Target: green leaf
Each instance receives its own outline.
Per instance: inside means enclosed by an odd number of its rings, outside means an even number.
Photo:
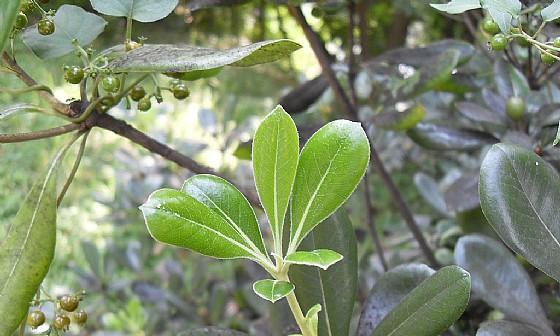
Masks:
[[[36,182],[22,204],[0,246],[0,313],[2,317],[0,321],[0,335],[10,335],[16,330],[27,313],[30,303],[48,271],[54,255],[56,236],[56,209],[57,205],[56,180],[57,170],[64,151],[60,151],[54,159],[43,177]]]
[[[237,331],[228,329],[224,329],[216,327],[206,327],[190,330],[184,331],[177,334],[177,336],[247,336],[247,334]]]
[[[319,312],[321,312],[322,308],[320,304],[316,304],[309,309],[305,316],[305,323],[308,325],[309,329],[317,335],[318,334],[318,330]]]
[[[289,282],[269,279],[259,280],[253,284],[253,289],[255,293],[264,299],[269,301],[273,303],[283,298],[293,292],[295,288],[293,284]]]
[[[541,13],[542,19],[546,22],[554,21],[555,20],[559,18],[560,18],[560,0],[554,0],[551,4],[542,10]]]
[[[419,123],[416,127],[409,130],[407,134],[410,138],[421,146],[428,149],[439,150],[471,150],[478,149],[489,144],[495,143],[497,140],[491,136],[485,133],[449,127],[426,123]]]
[[[516,146],[504,144],[496,144],[488,152],[481,166],[480,185],[480,195],[481,205],[485,216],[503,241],[513,250],[524,257],[530,263],[558,281],[560,281],[560,223],[558,219],[558,204],[560,204],[560,176],[556,170],[532,151],[526,150]]]
[[[323,270],[327,270],[331,266],[343,259],[342,255],[334,251],[326,249],[318,249],[310,252],[302,251],[295,252],[289,255],[284,260],[289,263],[294,264],[313,266],[322,268]]]
[[[481,106],[471,102],[457,102],[455,106],[460,115],[482,126],[486,130],[491,132],[496,131],[502,131],[506,129],[507,122],[506,118],[502,115],[493,111],[491,111]]]
[[[487,10],[492,18],[497,23],[500,28],[502,32],[508,34],[511,29],[511,22],[513,18],[517,18],[519,16],[522,6],[521,2],[518,0],[480,0],[483,8]]]
[[[541,332],[532,326],[516,322],[504,320],[500,320],[496,321],[489,321],[482,323],[475,336],[542,336]]]
[[[257,257],[240,234],[220,215],[193,197],[180,191],[169,189],[162,189],[152,193],[146,203],[140,207],[149,231],[153,238],[163,243],[190,249],[204,255],[222,259],[241,258],[255,259]]]
[[[116,72],[149,72],[182,73],[220,68],[224,66],[239,66],[243,67],[272,62],[289,55],[302,46],[290,40],[270,40],[236,48],[221,50],[184,45],[167,45],[163,44],[151,45],[145,45],[118,57],[108,65]]]
[[[319,335],[325,336],[344,335],[349,335],[349,329],[356,298],[358,270],[357,244],[352,224],[345,210],[342,208],[321,224],[302,242],[302,247],[308,250],[323,249],[337,250],[345,258],[325,271],[318,268],[299,265],[291,265],[289,273],[290,278],[296,287],[296,295],[304,311],[311,309],[317,303],[321,304],[323,313],[319,314]]]
[[[375,329],[388,313],[407,295],[425,280],[435,273],[434,269],[422,264],[408,264],[398,266],[380,276],[377,280],[368,297],[364,304],[364,307],[359,320],[357,336],[370,336]]]
[[[270,224],[277,252],[281,251],[283,226],[286,212],[292,191],[298,163],[299,149],[299,139],[296,126],[289,114],[286,113],[282,107],[278,106],[275,110],[266,117],[257,129],[253,142],[253,167],[256,187],[262,204]]]
[[[459,14],[469,10],[481,8],[480,0],[452,0],[448,3],[444,4],[430,4],[430,6],[438,10],[452,14]]]
[[[425,109],[422,105],[418,104],[402,112],[387,112],[381,113],[372,117],[372,122],[378,127],[385,129],[393,130],[398,131],[404,131],[416,126],[423,119],[425,115]]]
[[[434,179],[427,175],[422,173],[416,173],[413,178],[415,186],[423,198],[436,210],[441,214],[447,217],[449,213],[445,201],[438,185]]]
[[[470,293],[470,276],[466,271],[456,266],[447,266],[438,271],[412,291],[384,318],[371,336],[408,336],[412,335],[419,336],[432,336],[441,334],[460,317],[468,304]]]
[[[421,47],[406,47],[393,49],[385,52],[374,59],[377,61],[382,61],[389,64],[406,64],[416,67],[420,67],[432,63],[445,52],[452,49],[459,51],[459,64],[463,64],[469,61],[474,55],[476,51],[473,45],[461,40],[446,39],[431,43]]]
[[[188,72],[166,73],[167,76],[178,79],[186,81],[194,81],[200,79],[208,78],[216,76],[220,73],[223,67],[217,67],[219,68],[214,68],[206,70],[197,70]]]
[[[94,41],[103,31],[107,23],[104,19],[94,14],[90,13],[79,7],[71,5],[63,5],[57,11],[53,19],[56,28],[54,33],[48,36],[44,36],[39,34],[36,26],[30,27],[23,33],[23,41],[39,58],[48,59],[63,56],[76,50],[73,41],[77,40],[79,45],[83,47]]]
[[[152,0],[90,0],[92,7],[97,11],[103,14],[120,17],[129,17],[137,21],[144,22],[152,22],[160,20],[166,17],[174,10],[178,3],[178,0],[160,0],[156,1]]]
[[[368,165],[370,149],[367,137],[360,124],[344,120],[337,120],[329,123],[316,132],[308,141],[302,150],[296,176],[291,205],[291,219],[290,248],[288,254],[294,252],[302,240],[318,224],[335,212],[351,195],[362,178]]]
[[[12,31],[12,28],[15,22],[16,16],[19,11],[20,4],[21,0],[2,0],[0,3],[0,54],[2,53],[5,47],[10,35]]]
[[[532,281],[527,273],[510,251],[500,243],[491,238],[479,235],[469,235],[459,239],[454,252],[456,263],[470,273],[473,291],[491,306],[505,314],[506,318],[534,326],[541,329],[545,335],[554,335],[548,324],[547,318]]]
[[[200,174],[192,177],[186,180],[182,187],[182,191],[204,204],[216,213],[220,215],[244,240],[254,251],[259,252],[266,256],[267,254],[257,219],[253,209],[242,193],[233,185],[224,179],[213,175]]]

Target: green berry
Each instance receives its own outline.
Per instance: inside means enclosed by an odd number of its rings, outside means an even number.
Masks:
[[[135,86],[130,92],[130,96],[132,100],[137,102],[146,96],[146,92],[144,88],[143,87],[138,85],[139,86]]]
[[[149,97],[144,97],[138,101],[138,110],[143,111],[147,111],[151,109],[151,101]]]
[[[525,103],[523,99],[519,97],[512,97],[507,101],[506,106],[506,110],[507,114],[512,120],[517,121],[522,120],[524,116],[526,108],[526,107]]]
[[[34,3],[31,1],[26,1],[21,5],[20,9],[23,13],[27,14],[31,14],[34,11],[35,7]]]
[[[556,48],[560,48],[560,37],[556,37],[553,41],[553,46]]]
[[[488,17],[489,18],[485,18],[482,23],[482,27],[483,31],[487,33],[492,35],[496,34],[500,32],[500,29],[498,25],[492,18]]]
[[[38,28],[38,32],[42,35],[50,35],[54,33],[55,31],[55,26],[54,22],[47,18],[44,18],[39,21],[37,26]]]
[[[64,295],[59,301],[60,307],[64,310],[70,312],[72,312],[76,310],[78,306],[80,301],[78,297],[73,295]]]
[[[104,112],[108,111],[111,108],[116,105],[116,103],[114,97],[110,96],[107,96],[102,98],[98,106],[99,111],[103,113]]]
[[[504,34],[499,33],[499,34],[494,35],[490,41],[490,45],[492,50],[497,51],[502,51],[506,48],[508,41]]]
[[[69,317],[68,316],[64,314],[61,314],[56,316],[53,322],[53,327],[58,330],[64,330],[69,326],[70,322],[71,322]]]
[[[73,314],[73,316],[75,321],[80,325],[86,324],[88,316],[86,312],[83,310],[81,310]]]
[[[72,84],[78,84],[82,81],[84,77],[84,73],[83,69],[77,66],[71,66],[65,70],[65,74],[64,77],[66,81]]]
[[[186,86],[186,85],[181,83],[181,84],[176,85],[173,89],[173,94],[176,99],[181,100],[186,99],[190,94],[190,92]]]
[[[317,18],[320,18],[324,16],[324,12],[322,8],[316,6],[312,9],[311,14],[311,15]]]
[[[28,19],[26,15],[23,12],[19,12],[16,17],[16,20],[14,26],[16,29],[20,30],[26,27],[28,23]]]
[[[28,325],[29,325],[34,329],[42,325],[45,321],[45,316],[43,312],[39,310],[38,310],[31,312],[28,316],[27,321]]]
[[[558,60],[550,54],[548,53],[541,52],[541,60],[544,64],[549,65],[555,64],[554,63]]]
[[[120,81],[117,77],[110,75],[102,79],[101,85],[103,89],[107,92],[114,93],[118,91],[120,87]]]

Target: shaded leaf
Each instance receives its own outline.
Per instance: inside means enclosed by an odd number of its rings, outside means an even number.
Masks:
[[[228,329],[224,329],[216,327],[206,327],[191,330],[183,331],[176,335],[180,336],[246,336],[247,334],[237,331]]]
[[[194,81],[200,79],[213,77],[218,75],[224,67],[219,67],[206,70],[198,70],[187,72],[165,73],[170,77],[186,81]]]
[[[489,321],[482,323],[475,336],[542,336],[541,332],[534,328],[528,325],[516,322],[504,320],[500,320],[496,321]]]
[[[342,255],[334,251],[326,249],[318,249],[310,252],[304,251],[298,251],[291,254],[286,257],[285,261],[289,263],[294,264],[313,266],[319,267],[326,271],[330,266],[335,264],[339,261],[343,259]]]
[[[441,11],[446,12],[450,14],[459,14],[469,10],[481,8],[480,0],[452,0],[445,4],[429,4],[434,8]]]
[[[448,213],[446,204],[442,194],[435,180],[429,176],[422,173],[418,173],[414,175],[414,183],[417,189],[424,199],[436,210],[443,215],[447,215]]]
[[[425,108],[421,105],[416,105],[402,112],[384,112],[376,115],[372,117],[371,121],[378,127],[383,129],[387,129],[399,131],[407,130],[417,125],[424,118],[425,114]]]
[[[19,104],[15,104],[1,108],[0,111],[0,121],[4,119],[6,119],[18,113],[29,112],[40,112],[42,111],[41,107],[32,104],[24,103],[17,103]]]
[[[129,52],[113,60],[108,66],[116,72],[151,72],[182,73],[220,68],[227,65],[244,67],[264,63],[272,62],[289,55],[302,46],[290,40],[270,40],[236,48],[221,50],[184,45],[167,45],[163,44],[145,45]]]
[[[98,248],[91,242],[87,241],[81,241],[81,247],[86,261],[93,274],[99,279],[103,278],[104,274],[102,270],[101,259]]]
[[[508,319],[532,325],[541,329],[548,335],[554,335],[548,324],[546,316],[533,283],[525,270],[511,253],[499,242],[491,238],[480,235],[469,235],[459,239],[454,252],[455,262],[470,273],[473,292],[485,301],[491,306],[505,314]]]
[[[398,48],[385,52],[374,59],[377,62],[383,61],[392,64],[405,64],[413,66],[420,66],[434,62],[434,59],[438,57],[447,50],[452,49],[459,51],[459,58],[458,63],[462,64],[469,60],[475,53],[475,48],[470,44],[464,41],[458,40],[447,39],[429,44],[423,47],[411,48]]]
[[[318,268],[299,265],[292,265],[289,272],[290,278],[296,287],[296,295],[305,312],[318,303],[322,305],[322,311],[319,315],[319,335],[332,336],[349,334],[350,322],[354,308],[357,288],[358,264],[357,245],[353,227],[348,215],[344,209],[339,209],[336,213],[319,225],[315,229],[303,242],[301,246],[305,250],[326,249],[338,251],[345,258],[325,271]]]
[[[458,129],[449,127],[426,123],[420,123],[414,128],[410,129],[407,133],[409,137],[421,146],[429,149],[440,150],[472,150],[477,149],[483,146],[497,142],[495,138],[485,133],[474,131]]]
[[[364,304],[364,307],[361,314],[359,322],[357,336],[370,336],[375,329],[387,314],[407,295],[415,288],[432,275],[435,271],[426,265],[420,264],[407,264],[398,266],[382,275],[376,282]]]
[[[136,21],[145,22],[152,22],[157,21],[166,17],[174,10],[178,3],[178,0],[160,0],[156,1],[150,0],[90,0],[92,7],[97,11],[103,14],[120,17],[129,17]]]
[[[245,3],[250,0],[189,0],[185,5],[188,10],[192,12],[202,9],[217,7],[228,7],[237,5]]]
[[[15,22],[16,17],[19,11],[20,4],[21,0],[3,0],[0,4],[0,53],[3,52],[10,35],[12,31],[12,28]]]
[[[485,87],[482,91],[482,97],[487,107],[489,108],[494,112],[498,113],[505,120],[507,120],[506,109],[506,99],[502,97],[490,90]]]
[[[295,288],[293,284],[289,282],[276,280],[267,279],[263,280],[259,280],[253,284],[253,288],[254,292],[262,298],[269,301],[273,303],[283,298],[291,293]]]
[[[295,251],[299,244],[315,226],[335,212],[351,195],[362,178],[368,165],[370,149],[368,139],[360,123],[343,120],[338,120],[329,123],[320,129],[308,140],[301,153],[294,186],[291,208],[290,253]]]
[[[408,336],[412,335],[419,336],[428,336],[439,335],[455,322],[462,314],[468,304],[470,293],[470,276],[466,271],[456,266],[445,266],[423,282],[411,292],[385,317],[374,331],[372,336]]]
[[[255,251],[261,252],[263,255],[267,255],[260,229],[253,209],[250,204],[241,192],[233,185],[224,179],[213,175],[203,174],[198,174],[186,180],[181,189],[183,192],[199,201],[221,216],[244,240]]]
[[[479,177],[478,172],[476,174],[468,173],[463,175],[449,186],[445,191],[444,196],[447,207],[448,210],[453,213],[458,213],[471,210],[479,207],[480,203],[478,188]]]
[[[30,27],[23,33],[23,42],[39,57],[45,59],[54,58],[66,55],[76,50],[72,40],[77,40],[79,45],[83,47],[94,41],[103,31],[107,23],[104,19],[94,14],[90,13],[79,7],[71,5],[62,5],[57,11],[53,20],[56,28],[54,33],[48,36],[44,36],[38,33],[36,26]]]
[[[560,0],[554,0],[551,4],[542,10],[541,13],[542,19],[546,22],[554,21],[555,20],[559,18],[560,18]]]
[[[473,103],[469,102],[460,102],[455,104],[457,110],[462,116],[479,124],[489,131],[500,131],[506,128],[506,121],[503,116],[495,112],[489,110],[483,107]]]
[[[480,185],[480,196],[483,212],[494,229],[511,249],[520,254],[532,264],[560,282],[560,228],[558,220],[558,204],[560,204],[560,177],[555,169],[533,152],[516,146],[504,144],[496,144],[488,152],[481,166]]]

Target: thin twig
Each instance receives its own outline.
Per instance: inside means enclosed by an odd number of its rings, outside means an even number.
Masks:
[[[69,188],[72,183],[79,168],[82,158],[84,154],[87,141],[90,131],[86,131],[83,136],[82,141],[72,168],[62,189],[57,199],[57,207],[60,206]]]
[[[0,134],[0,143],[16,143],[48,138],[54,137],[69,133],[79,129],[80,125],[71,123],[66,125],[45,130],[29,132],[27,133]]]
[[[384,271],[386,271],[389,269],[387,261],[385,257],[384,250],[376,227],[375,222],[375,213],[374,209],[372,205],[371,196],[369,188],[369,172],[366,172],[366,175],[364,177],[364,197],[366,212],[366,220],[375,248]]]

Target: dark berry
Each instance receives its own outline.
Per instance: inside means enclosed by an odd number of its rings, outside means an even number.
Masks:
[[[34,11],[35,7],[34,3],[31,1],[24,1],[21,6],[20,9],[23,13],[27,14],[31,14]]]
[[[138,85],[139,86],[135,86],[130,92],[130,96],[132,100],[137,102],[139,101],[146,96],[146,92],[144,88],[143,87]]]
[[[86,312],[83,310],[81,310],[74,313],[74,319],[78,324],[82,325],[86,323],[87,321],[88,316]]]
[[[42,325],[45,321],[45,316],[43,312],[39,310],[38,310],[31,312],[28,316],[27,321],[28,325],[29,325],[34,329]]]
[[[190,94],[190,92],[186,86],[186,85],[181,83],[181,84],[176,85],[173,89],[173,94],[176,99],[181,100],[186,99]]]
[[[151,109],[151,102],[149,97],[145,97],[141,99],[140,99],[138,103],[138,110],[143,111],[147,111]]]
[[[38,31],[41,35],[45,35],[45,36],[53,34],[55,31],[55,26],[54,22],[47,18],[42,18],[38,23]]]
[[[56,316],[53,322],[53,327],[58,330],[64,330],[69,326],[70,322],[71,322],[69,317],[66,315],[62,314]]]
[[[59,300],[60,306],[60,307],[66,311],[71,312],[72,312],[76,310],[78,306],[80,301],[78,297],[73,295],[65,295]]]

